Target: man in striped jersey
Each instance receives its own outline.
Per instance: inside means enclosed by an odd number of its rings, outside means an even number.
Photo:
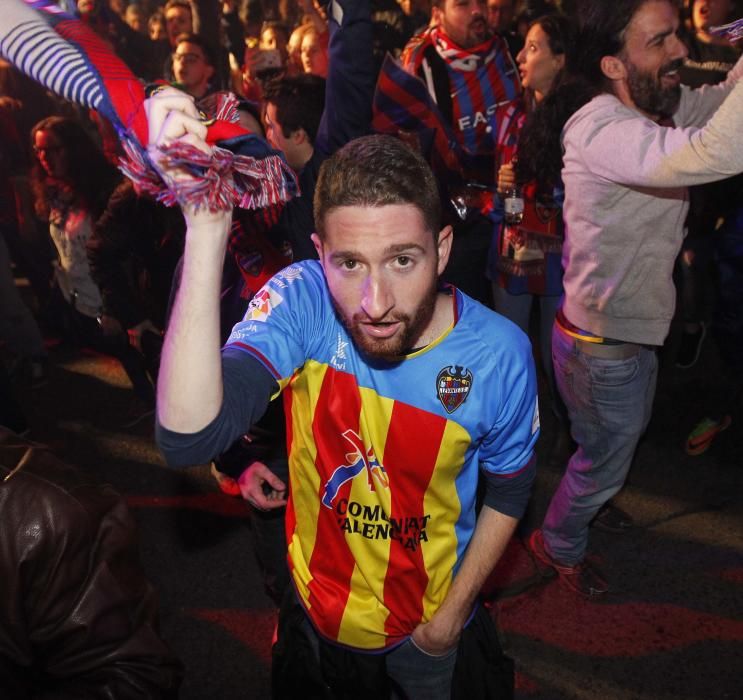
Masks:
[[[493,198],[492,185],[497,166],[497,148],[500,113],[520,95],[520,81],[506,42],[501,36],[491,34],[487,22],[487,0],[436,0],[432,3],[438,10],[439,24],[411,39],[401,55],[403,69],[421,79],[455,142],[442,148],[440,141],[434,140],[433,152],[427,155],[438,177],[443,180],[448,190],[443,200],[453,202],[445,208],[445,215],[455,228],[453,256],[445,277],[482,302],[490,304],[490,292],[485,277],[484,263],[493,228],[485,216],[491,207]],[[394,118],[395,110],[404,109],[408,100],[411,111],[419,110],[409,89],[385,93],[385,82],[383,78],[380,82],[382,97],[376,104],[375,126],[386,132],[393,131],[384,122],[385,115],[397,122],[397,126],[407,130],[407,126]],[[456,165],[452,168],[450,152],[456,150]],[[446,172],[438,166],[441,162],[450,164]],[[394,111],[390,111],[390,104],[398,104]]]
[[[283,392],[289,452],[289,492],[286,517],[289,565],[293,586],[279,621],[277,689],[279,697],[324,697],[317,689],[329,687],[333,698],[359,683],[358,697],[386,697],[393,686],[407,698],[449,698],[459,642],[488,615],[475,605],[481,586],[507,544],[527,504],[534,475],[534,447],[539,431],[534,370],[527,338],[516,327],[455,289],[437,286],[451,247],[451,227],[441,227],[437,185],[427,164],[395,138],[375,136],[354,140],[323,164],[315,195],[316,247],[320,260],[295,264],[276,274],[255,298],[220,354],[217,327],[218,286],[229,215],[184,210],[188,223],[183,277],[164,348],[159,399],[158,440],[170,463],[193,464],[219,451],[264,411],[270,399]],[[161,139],[198,136],[200,125],[165,92],[151,99],[150,122]],[[478,517],[474,501],[480,478],[485,484],[484,506]]]

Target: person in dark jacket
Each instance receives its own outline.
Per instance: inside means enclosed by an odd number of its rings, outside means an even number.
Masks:
[[[155,591],[144,575],[138,557],[136,526],[121,497],[108,486],[99,486],[83,473],[53,457],[46,449],[0,430],[0,677],[0,697],[17,700],[100,698],[133,699],[176,698],[182,675],[181,666],[159,635]]]
[[[149,374],[155,379],[159,365],[159,352],[173,274],[182,251],[185,227],[179,210],[165,206],[144,195],[137,195],[131,182],[126,180],[115,189],[103,214],[96,223],[87,246],[88,259],[92,276],[100,290],[103,302],[102,313],[106,324],[117,324],[128,333],[130,343],[143,354]]]

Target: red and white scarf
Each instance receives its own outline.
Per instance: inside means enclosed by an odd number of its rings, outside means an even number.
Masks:
[[[476,46],[467,50],[463,49],[453,42],[439,26],[431,29],[430,33],[433,44],[438,54],[454,69],[466,72],[472,72],[494,60],[496,53],[496,44],[489,38]]]

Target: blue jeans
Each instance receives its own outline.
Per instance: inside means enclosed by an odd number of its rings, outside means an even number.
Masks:
[[[444,655],[434,656],[422,651],[410,638],[408,640],[387,654],[386,665],[388,677],[404,692],[401,696],[393,691],[393,698],[405,698],[405,700],[450,700],[452,680],[457,654],[456,646]]]
[[[552,341],[552,329],[557,310],[562,299],[562,295],[533,295],[529,294],[513,295],[493,281],[492,286],[495,311],[512,321],[528,335],[530,315],[532,306],[535,302],[539,304],[539,345],[543,368],[548,381],[550,396],[550,406],[553,413],[563,424],[567,424],[567,412],[559,396],[556,386],[553,365],[551,345]]]
[[[385,654],[385,668],[388,677],[393,683],[392,699],[397,700],[450,700],[453,675],[457,657],[457,645],[447,653],[438,656],[430,655],[419,648],[412,640],[409,639]],[[321,666],[320,639],[305,614],[301,624],[301,632],[308,640],[313,652],[315,664]]]
[[[621,489],[628,474],[637,444],[649,422],[657,379],[657,357],[654,350],[639,346],[635,355],[621,360],[600,358],[581,352],[578,341],[564,333],[556,323],[553,330],[552,348],[556,382],[569,414],[572,436],[578,446],[550,503],[543,525],[544,542],[548,551],[560,564],[573,565],[584,560],[587,543],[589,523],[604,504]]]
[[[552,386],[553,381],[553,369],[551,355],[551,333],[553,324],[562,295],[553,296],[524,294],[518,295],[511,294],[496,283],[492,284],[495,311],[518,325],[528,336],[529,332],[529,321],[532,303],[537,301],[540,307],[539,328],[539,345],[542,358],[542,366]]]

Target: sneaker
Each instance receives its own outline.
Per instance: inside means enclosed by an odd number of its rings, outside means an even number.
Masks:
[[[608,592],[609,587],[605,578],[595,565],[586,560],[572,566],[559,563],[547,552],[544,543],[542,530],[538,529],[531,533],[527,546],[541,575],[546,575],[542,572],[550,570],[556,572],[563,584],[572,591],[586,598],[595,598]]]
[[[609,501],[601,508],[591,523],[592,526],[600,530],[616,534],[623,534],[627,532],[635,526],[632,516]]]
[[[706,451],[711,445],[715,437],[730,426],[732,419],[730,415],[726,415],[718,420],[706,417],[694,428],[686,439],[685,448],[686,453],[692,456],[700,455]]]
[[[706,336],[706,325],[700,322],[698,331],[691,333],[685,331],[682,335],[680,345],[677,353],[675,365],[679,368],[684,369],[688,369],[694,366],[699,358],[702,344]]]

